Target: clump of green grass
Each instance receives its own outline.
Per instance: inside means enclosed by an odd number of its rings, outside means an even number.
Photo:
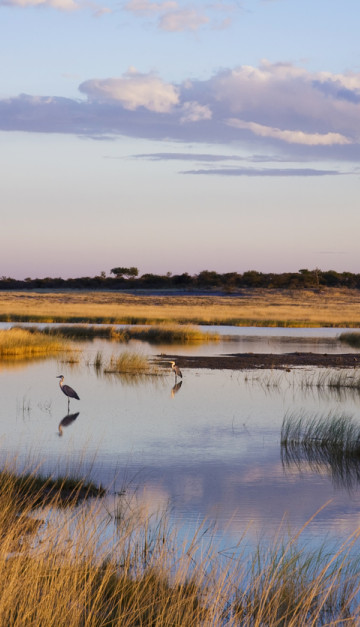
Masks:
[[[12,358],[16,359],[49,356],[57,354],[62,351],[69,350],[69,345],[62,338],[52,338],[44,336],[41,332],[35,332],[28,330],[17,328],[12,328],[7,330],[0,330],[0,358]]]
[[[360,333],[352,332],[347,332],[349,333],[344,333],[340,334],[339,339],[342,342],[347,344],[352,347],[356,348],[360,348]]]
[[[313,471],[321,473],[326,469],[329,473],[335,485],[352,489],[360,484],[360,424],[349,415],[331,413],[327,415],[319,415],[311,416],[304,413],[286,415],[283,421],[281,432],[281,453],[283,464],[290,467],[293,463],[299,470],[303,464],[308,465]]]
[[[305,413],[285,415],[281,430],[281,444],[285,446],[296,445],[326,447],[341,450],[352,454],[356,451],[360,456],[360,424],[357,424],[350,415],[342,414],[338,415],[331,413],[327,415],[320,415],[310,416]]]

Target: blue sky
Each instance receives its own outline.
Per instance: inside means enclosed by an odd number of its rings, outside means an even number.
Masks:
[[[222,272],[256,270],[267,272],[295,271],[305,267],[360,272],[359,231],[360,86],[359,1],[353,0],[229,0],[198,1],[162,0],[85,1],[75,0],[0,0],[0,190],[2,223],[0,254],[0,276],[25,277],[63,276],[92,276],[115,266],[138,266],[140,273],[196,273],[204,269]]]

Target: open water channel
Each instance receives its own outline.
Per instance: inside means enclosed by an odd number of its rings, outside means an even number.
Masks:
[[[327,504],[304,531],[303,539],[310,546],[319,546],[325,539],[335,546],[360,526],[360,491],[356,473],[337,475],[328,464],[313,464],[303,459],[287,459],[281,445],[281,427],[285,416],[293,415],[324,416],[336,414],[347,415],[360,423],[360,392],[351,389],[333,390],[303,383],[316,380],[320,370],[305,368],[286,370],[222,371],[184,368],[182,383],[176,387],[173,374],[169,368],[162,377],[106,375],[96,370],[93,364],[97,351],[107,355],[132,350],[152,356],[160,354],[213,354],[239,352],[352,352],[338,341],[339,329],[265,329],[223,328],[221,333],[237,337],[214,343],[191,346],[153,346],[137,341],[122,345],[102,340],[80,343],[81,354],[77,364],[62,363],[55,359],[39,361],[0,364],[0,455],[2,460],[16,458],[21,467],[38,466],[42,472],[88,474],[93,481],[109,487],[112,494],[124,489],[137,491],[137,497],[147,503],[152,511],[169,508],[171,522],[191,536],[204,519],[217,525],[216,537],[223,548],[234,545],[245,533],[248,546],[256,545],[259,539],[274,534],[285,517],[294,533],[322,506]],[[71,419],[67,418],[67,399],[61,392],[56,377],[59,373],[65,375],[65,382],[75,388],[81,399],[70,402]],[[62,436],[58,427],[63,420]]]

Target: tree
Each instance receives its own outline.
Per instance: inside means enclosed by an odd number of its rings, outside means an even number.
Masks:
[[[129,278],[134,278],[138,276],[138,268],[134,267],[116,267],[112,269],[111,268],[110,273],[115,275],[117,279],[118,278],[122,278],[125,276]]]

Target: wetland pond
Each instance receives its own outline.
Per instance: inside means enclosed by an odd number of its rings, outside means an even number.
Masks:
[[[326,540],[335,547],[360,526],[360,456],[349,464],[333,464],[315,451],[307,455],[301,450],[283,448],[281,433],[284,420],[344,417],[360,427],[360,390],[352,384],[358,369],[344,371],[348,386],[329,386],[326,382],[329,372],[324,369],[304,367],[285,370],[212,370],[196,368],[183,369],[183,379],[175,386],[174,376],[169,367],[162,376],[139,376],[107,374],[94,367],[95,356],[133,350],[151,357],[159,355],[212,355],[239,352],[283,353],[297,351],[332,353],[353,352],[338,341],[339,329],[315,329],[215,328],[216,332],[232,337],[219,342],[193,345],[153,345],[133,340],[125,345],[99,339],[79,343],[79,362],[67,363],[54,359],[0,363],[0,452],[2,460],[16,458],[19,467],[28,468],[32,465],[52,474],[82,474],[110,489],[109,503],[120,491],[136,492],[136,498],[147,505],[150,511],[168,510],[171,523],[190,537],[204,520],[216,524],[215,536],[222,550],[232,546],[245,535],[248,548],[256,546],[260,539],[273,536],[284,519],[292,532],[296,532],[326,503],[301,536],[308,547],[318,547]],[[71,400],[69,418],[66,397],[61,393],[56,377],[63,373],[66,382],[75,388],[81,400]]]

